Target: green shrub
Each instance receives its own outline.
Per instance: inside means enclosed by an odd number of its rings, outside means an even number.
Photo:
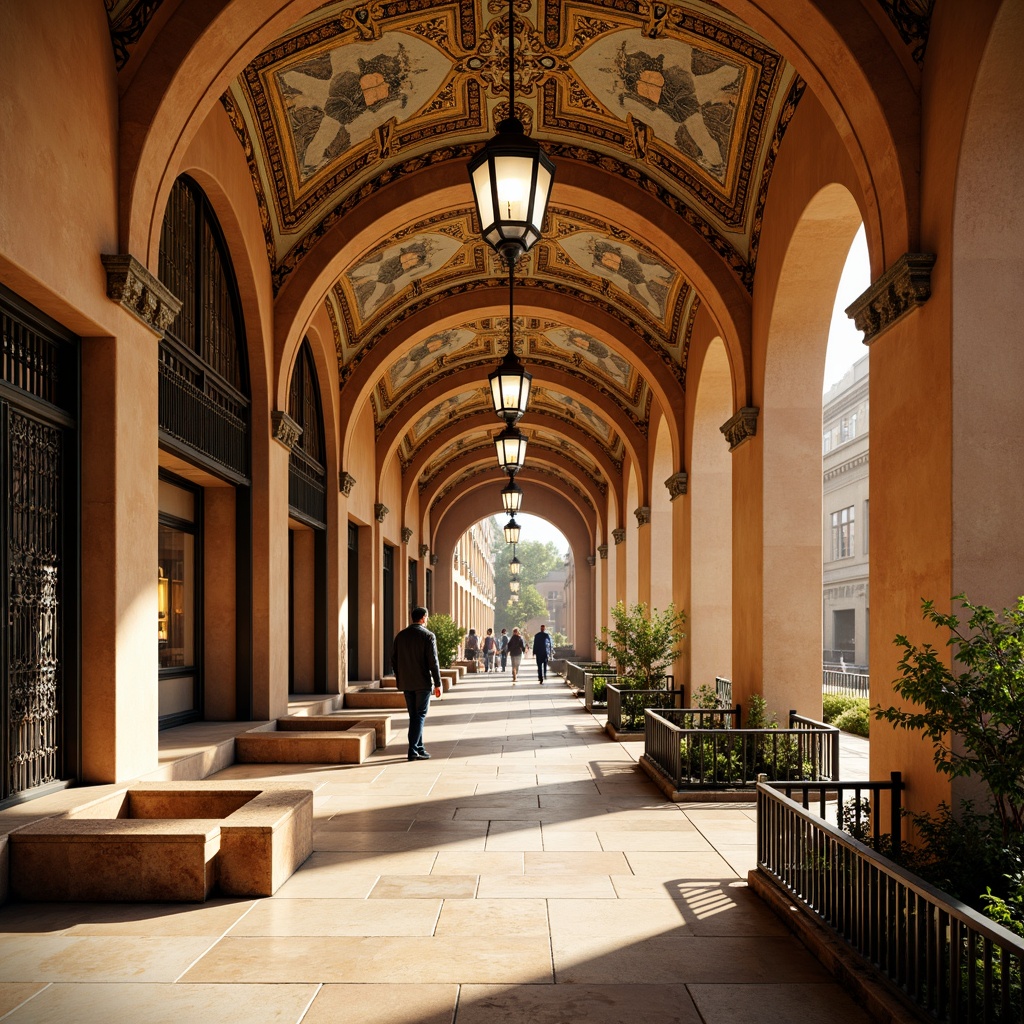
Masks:
[[[851,708],[858,706],[862,701],[866,708],[869,703],[867,699],[844,694],[824,694],[822,700],[823,707],[822,714],[822,721],[827,724],[831,723],[843,713]]]
[[[870,712],[869,702],[866,698],[855,698],[859,703],[846,709],[831,722],[841,730],[864,737],[869,737]]]
[[[437,613],[430,616],[427,621],[426,626],[435,635],[438,651],[439,664],[443,668],[450,668],[454,661],[461,643],[467,632],[466,628],[458,626],[448,614]]]
[[[645,688],[652,688],[654,681],[662,678],[679,654],[679,646],[685,637],[682,627],[685,621],[685,613],[676,611],[672,603],[664,611],[650,610],[645,603],[634,604],[629,610],[623,602],[618,602],[611,610],[614,628],[602,627],[602,637],[595,638],[596,648],[614,659],[617,672],[623,676],[636,676],[645,680]]]

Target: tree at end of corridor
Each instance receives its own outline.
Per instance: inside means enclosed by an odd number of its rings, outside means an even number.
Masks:
[[[466,628],[458,626],[449,615],[442,613],[430,615],[425,626],[435,635],[437,646],[439,663],[442,668],[450,668],[454,661],[462,641],[467,632]]]

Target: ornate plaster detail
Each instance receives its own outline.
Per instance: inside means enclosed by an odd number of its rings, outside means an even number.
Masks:
[[[688,474],[682,470],[667,478],[664,483],[669,492],[671,501],[674,501],[677,497],[682,496],[687,494],[688,482]]]
[[[586,558],[587,564],[592,567],[596,565],[596,556],[592,555],[588,555]]]
[[[864,344],[871,345],[891,326],[930,298],[930,275],[937,256],[927,253],[906,253],[845,310],[847,314],[864,334]]]
[[[286,448],[290,450],[294,448],[303,431],[302,427],[285,412],[280,410],[273,410],[271,414],[273,438]]]
[[[419,545],[419,557],[422,559],[427,558],[429,551],[429,546],[425,543]]]
[[[651,510],[650,506],[641,506],[634,510],[634,511],[639,527],[650,524],[651,520]]]
[[[141,263],[130,254],[101,254],[101,260],[107,272],[107,295],[135,317],[156,334],[162,334],[173,322],[183,303]]]
[[[412,528],[406,526],[402,528],[401,533],[402,541],[407,544],[412,538],[414,532]]]
[[[349,496],[357,480],[349,473],[343,470],[339,476],[339,489],[345,496]]]
[[[934,0],[878,0],[881,6],[895,26],[904,42],[912,48],[912,56],[917,65],[923,63],[934,5]]]
[[[609,549],[607,543],[605,543],[598,546],[597,550],[598,554],[601,559],[606,559],[608,554]]]
[[[382,503],[375,503],[374,508],[374,514],[378,523],[383,523],[390,510]]]
[[[153,16],[161,4],[163,0],[130,0],[119,3],[114,0],[106,0],[110,31],[114,51],[116,68],[119,72],[129,60],[132,46],[139,41]]]
[[[430,557],[430,566],[436,566],[439,561],[439,556],[433,553]]]
[[[720,428],[730,446],[730,451],[734,450],[748,439],[756,436],[759,407],[743,407]]]
[[[626,531],[624,527],[620,527],[612,530],[612,536],[615,544],[618,545],[624,541],[626,537]]]

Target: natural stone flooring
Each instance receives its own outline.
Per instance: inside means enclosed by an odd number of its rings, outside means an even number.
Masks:
[[[235,765],[214,777],[283,780],[316,784],[314,853],[272,899],[213,900],[203,905],[6,905],[0,909],[0,1017],[3,1021],[154,1024],[214,1021],[224,1024],[583,1024],[784,1024],[861,1024],[869,1019],[744,885],[754,861],[754,809],[751,803],[671,804],[635,765],[643,741],[612,742],[557,676],[538,687],[527,661],[514,690],[508,673],[470,675],[431,708],[425,733],[431,761],[406,761],[403,718],[396,741],[361,766]]]

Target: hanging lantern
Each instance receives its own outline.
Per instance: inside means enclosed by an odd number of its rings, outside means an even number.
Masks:
[[[509,584],[511,594],[518,594],[520,589],[520,583],[518,579],[512,579]]]
[[[519,540],[521,529],[514,517],[510,517],[503,528],[504,537],[507,544],[517,544]]]
[[[507,485],[502,489],[501,494],[503,511],[511,515],[513,515],[521,510],[523,494],[522,489],[516,484],[513,476]]]
[[[507,426],[494,437],[495,446],[499,466],[508,473],[513,474],[523,467],[525,460],[527,440],[526,436],[514,426]]]

